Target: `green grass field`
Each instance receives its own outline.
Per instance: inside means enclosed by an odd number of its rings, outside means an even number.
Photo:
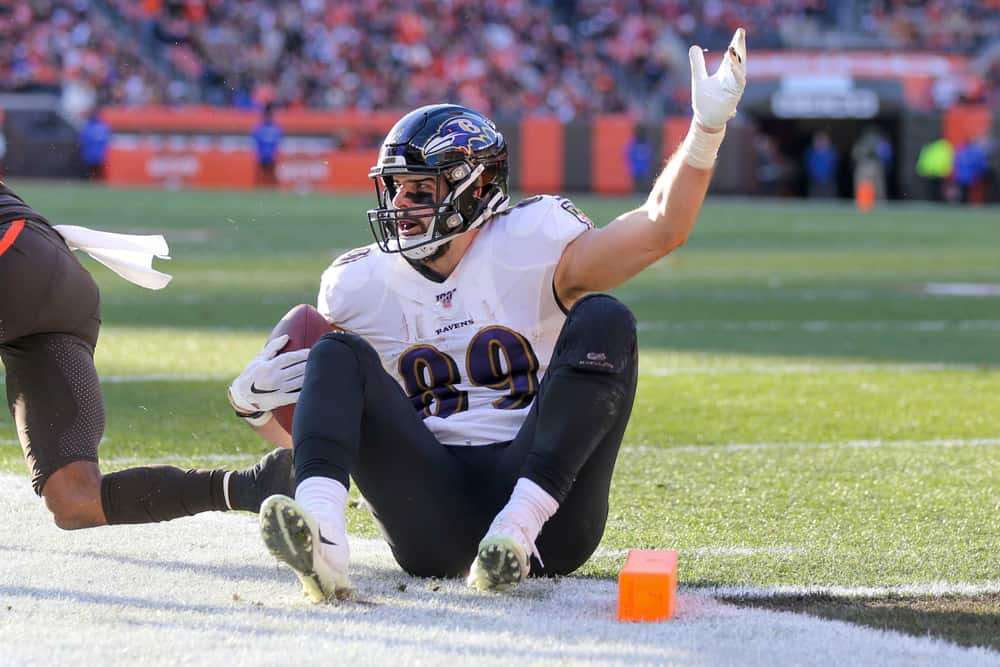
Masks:
[[[709,201],[688,244],[616,292],[640,318],[641,364],[639,392],[613,485],[609,523],[601,551],[581,572],[588,576],[614,578],[627,548],[680,549],[682,584],[727,587],[806,586],[883,587],[940,583],[996,586],[1000,569],[1000,297],[929,294],[928,284],[1000,284],[1000,210],[897,205],[861,215],[846,205]],[[292,304],[315,301],[319,275],[336,254],[371,241],[364,214],[374,197],[294,194],[122,191],[79,186],[13,182],[12,187],[56,223],[167,235],[174,259],[157,267],[175,274],[174,282],[160,293],[141,290],[86,259],[102,289],[104,326],[97,356],[107,404],[106,470],[148,460],[207,466],[251,464],[268,447],[231,414],[224,388],[262,345],[271,326]],[[1000,648],[1000,596],[988,592],[935,604],[929,595],[914,597],[896,614],[881,606],[789,597],[784,607]],[[11,421],[6,412],[0,415],[0,472],[25,471]],[[600,223],[639,201],[578,196],[573,200]],[[353,511],[350,531],[374,536],[375,528],[364,512]]]

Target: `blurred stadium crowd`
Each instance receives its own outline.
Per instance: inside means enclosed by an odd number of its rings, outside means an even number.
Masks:
[[[602,112],[683,113],[688,107],[687,45],[725,45],[735,26],[746,25],[754,49],[905,49],[969,55],[973,76],[939,106],[960,100],[1000,106],[1000,0],[518,0],[431,0],[330,2],[315,0],[0,0],[0,89],[10,91],[61,90],[68,107],[83,111],[93,106],[198,103],[251,109],[269,104],[287,108],[363,109],[408,108],[433,100],[450,99],[502,117],[542,112],[567,120]]]

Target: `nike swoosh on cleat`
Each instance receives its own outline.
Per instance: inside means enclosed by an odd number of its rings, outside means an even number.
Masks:
[[[326,544],[333,546],[337,546],[337,544],[329,540],[324,536],[320,533],[320,542]]]
[[[280,390],[279,389],[263,390],[256,388],[252,382],[250,389],[251,393],[258,394],[265,394],[274,393]]]

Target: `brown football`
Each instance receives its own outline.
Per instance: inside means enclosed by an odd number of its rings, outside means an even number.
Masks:
[[[285,314],[274,328],[270,336],[269,340],[285,334],[289,335],[289,340],[279,353],[288,352],[312,347],[323,334],[337,328],[332,326],[313,306],[306,304],[301,304],[294,307]],[[274,417],[286,432],[291,434],[295,404],[291,404],[276,408],[273,412]]]

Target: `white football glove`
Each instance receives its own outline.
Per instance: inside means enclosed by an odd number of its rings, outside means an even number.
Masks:
[[[707,72],[703,51],[700,46],[690,46],[689,53],[692,77],[692,103],[695,119],[707,129],[715,129],[723,127],[735,114],[746,85],[746,65],[747,57],[744,28],[738,28],[717,71],[710,77]]]
[[[296,403],[303,383],[307,356],[309,352],[309,348],[278,354],[278,352],[287,342],[289,336],[283,335],[270,340],[261,351],[232,383],[229,388],[230,402],[237,411],[246,413],[267,412],[281,406]]]

